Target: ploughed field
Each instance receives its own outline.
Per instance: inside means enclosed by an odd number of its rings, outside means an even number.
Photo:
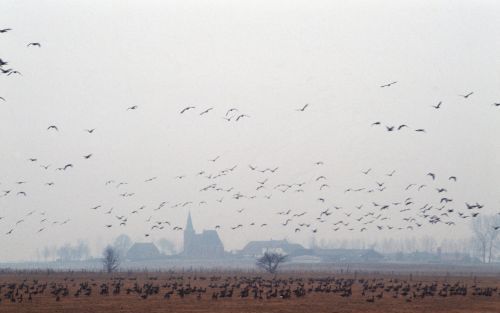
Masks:
[[[336,275],[329,273],[306,272],[302,273],[282,273],[275,278],[268,274],[242,272],[226,273],[199,272],[179,273],[118,273],[114,274],[75,272],[61,273],[23,272],[0,274],[0,312],[148,312],[331,312],[500,312],[500,279],[496,277],[462,277],[400,276],[365,274]]]

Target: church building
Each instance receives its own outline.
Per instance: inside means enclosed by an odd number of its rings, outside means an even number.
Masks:
[[[184,257],[194,259],[212,259],[224,257],[225,254],[223,245],[216,231],[214,230],[204,230],[201,234],[197,234],[194,229],[192,222],[191,213],[188,214],[187,224],[184,230],[184,250],[182,254]]]

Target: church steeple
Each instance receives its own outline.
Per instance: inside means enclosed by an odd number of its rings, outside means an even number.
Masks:
[[[186,226],[184,230],[184,254],[187,255],[192,255],[195,248],[193,245],[193,243],[195,236],[195,232],[192,223],[191,215],[189,211]]]
[[[195,232],[194,229],[193,224],[192,226],[192,221],[190,212],[189,211],[188,216],[187,223],[185,228],[185,232],[189,232],[193,233]]]

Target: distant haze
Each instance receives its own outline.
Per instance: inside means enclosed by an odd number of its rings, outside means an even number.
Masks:
[[[470,213],[464,202],[484,204],[479,214],[500,214],[500,108],[492,104],[500,102],[500,4],[495,1],[114,1],[31,1],[3,0],[0,12],[0,28],[13,28],[10,32],[0,34],[0,58],[23,75],[0,75],[0,125],[0,194],[11,189],[10,195],[0,197],[1,262],[34,258],[36,249],[86,239],[97,254],[120,233],[128,233],[135,241],[150,241],[165,237],[181,245],[183,231],[173,231],[174,226],[184,227],[189,210],[197,232],[220,225],[219,234],[227,250],[241,249],[248,240],[286,239],[304,244],[314,241],[358,238],[369,242],[385,238],[433,236],[437,239],[470,237],[470,218],[460,218],[456,212]],[[454,199],[446,207],[456,210],[444,219],[457,225],[431,224],[418,211],[426,202],[438,209],[442,195]],[[366,225],[354,220],[371,211],[389,218]],[[387,230],[387,225],[406,228],[411,217],[424,225],[410,230]],[[249,117],[228,121],[223,118],[232,107]],[[291,209],[291,215],[306,212],[305,216],[293,218],[290,226],[282,226],[288,217],[276,213]],[[306,183],[281,193],[276,184]],[[407,124],[410,128],[388,133],[384,126]],[[164,230],[150,230],[155,221],[169,221]],[[391,205],[411,197],[414,203],[403,213],[404,204]],[[316,219],[328,207],[332,213],[323,223]],[[316,178],[323,175],[329,187],[321,190]],[[350,224],[335,232],[333,224],[341,220]],[[275,173],[252,171],[249,164],[261,170],[278,167]],[[365,192],[378,187],[376,181],[385,183],[385,191]],[[212,184],[229,191],[199,190]],[[128,216],[127,226],[120,226],[116,216]],[[381,212],[372,204],[391,204],[390,208]],[[234,170],[218,178],[212,177],[236,165]],[[60,171],[55,169],[70,163],[75,167]],[[360,192],[344,192],[349,188],[367,188]],[[312,224],[296,232],[299,222]],[[42,48],[26,46],[29,42],[39,42]],[[447,193],[437,194],[436,187],[448,189]],[[188,105],[197,107],[180,114]],[[430,107],[442,101],[440,110]],[[449,181],[448,176],[457,176],[457,182]],[[406,192],[408,183],[418,184]],[[51,125],[57,126],[59,131],[46,129]],[[390,88],[379,86],[396,81]],[[266,179],[265,188],[255,190]],[[92,135],[83,130],[96,128]],[[436,181],[426,175],[436,173]],[[39,165],[51,165],[46,171]],[[422,183],[428,187],[416,191]],[[296,110],[310,104],[303,112]],[[370,126],[379,120],[383,125]],[[469,98],[460,97],[474,91]],[[155,211],[163,201],[169,202]],[[414,132],[421,127],[426,133]],[[235,199],[237,192],[245,196]]]

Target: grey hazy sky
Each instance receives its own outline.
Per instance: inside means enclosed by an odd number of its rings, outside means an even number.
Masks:
[[[438,186],[448,188],[447,196],[455,200],[447,206],[468,214],[464,202],[484,204],[481,215],[500,212],[500,108],[492,105],[500,100],[500,4],[495,1],[348,1],[141,1],[1,1],[0,28],[12,27],[12,32],[0,34],[0,57],[23,75],[0,76],[0,113],[0,190],[13,190],[0,201],[0,236],[2,240],[1,261],[33,258],[36,248],[87,239],[97,251],[121,233],[128,233],[135,241],[153,240],[164,237],[180,243],[182,233],[168,229],[152,232],[146,219],[171,221],[172,225],[184,226],[188,209],[192,212],[196,230],[222,225],[219,233],[227,249],[240,249],[249,239],[284,239],[307,244],[312,238],[328,240],[356,238],[370,240],[380,238],[431,235],[438,239],[469,236],[469,219],[461,219],[455,213],[447,220],[456,222],[457,226],[431,225],[418,215],[418,209],[428,202],[439,208]],[[386,204],[403,200],[411,196],[415,203],[409,212],[400,213],[401,205],[382,212],[388,220],[375,222],[361,234],[362,223],[353,219],[375,210],[371,202]],[[415,217],[425,225],[413,231],[377,230],[376,225],[407,226],[404,217]],[[304,183],[304,193],[272,190],[277,183]],[[212,180],[195,174],[200,171],[215,173],[238,164],[232,174]],[[377,181],[387,183],[384,192],[343,193],[348,187],[374,189]],[[411,128],[390,134],[381,127],[369,126],[377,120],[386,125],[408,124]],[[221,118],[233,106],[251,117],[229,122]],[[280,225],[286,218],[275,213],[290,209],[292,213],[308,212],[285,227]],[[224,189],[234,187],[233,192],[198,191],[213,182]],[[249,164],[262,168],[279,167],[275,174],[251,172]],[[334,213],[322,224],[315,219],[327,206]],[[325,175],[331,188],[320,190],[315,177]],[[421,191],[403,191],[408,183],[429,185]],[[335,233],[332,224],[340,220],[352,222]],[[130,216],[126,227],[119,227],[116,215]],[[295,234],[294,229],[302,221],[313,225]],[[256,199],[232,199],[236,191]],[[104,184],[110,180],[129,183],[120,187]],[[263,189],[256,191],[257,181],[269,178]],[[66,171],[54,171],[70,162],[75,167]],[[191,104],[197,108],[180,115],[180,110]],[[25,46],[30,42],[41,42],[42,48]],[[153,211],[163,200],[169,203],[161,210]],[[199,112],[211,106],[215,109],[200,117]],[[388,89],[379,86],[392,81],[399,81]],[[429,172],[437,173],[435,183],[425,174]],[[193,204],[182,207],[172,205],[192,200]],[[229,227],[244,223],[243,228],[233,232]],[[50,125],[58,125],[59,132],[45,130]],[[138,214],[129,213],[143,205],[147,207]],[[136,193],[129,198],[119,197],[122,192]],[[447,180],[452,174],[459,178],[456,184]],[[310,105],[304,112],[295,111],[306,103]],[[426,128],[425,135],[412,131],[417,128]],[[444,102],[438,111],[431,107],[440,101]],[[473,91],[468,100],[458,96]],[[97,128],[92,135],[83,131],[88,128]],[[146,184],[143,180],[155,176],[159,178]],[[17,191],[25,191],[28,197],[16,196]],[[252,221],[269,227],[248,226]],[[52,224],[69,219],[66,225]],[[138,104],[134,112],[125,109]],[[81,157],[92,152],[89,161]],[[396,169],[394,177],[384,175]],[[368,176],[360,172],[372,168]],[[113,214],[103,214],[113,206]],[[47,171],[40,164],[51,164]],[[102,205],[96,212],[89,208]],[[217,162],[207,161],[219,155]],[[15,181],[29,182],[18,186]],[[313,164],[321,159],[323,166]]]

